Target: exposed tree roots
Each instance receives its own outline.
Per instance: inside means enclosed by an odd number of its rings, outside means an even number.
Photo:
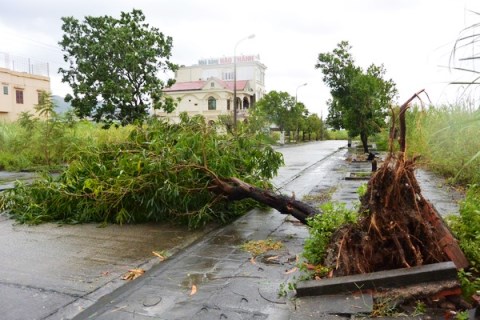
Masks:
[[[373,175],[368,184],[367,192],[361,200],[361,210],[365,215],[358,224],[346,226],[340,229],[334,234],[325,259],[325,264],[334,269],[334,275],[338,276],[417,266],[452,260],[458,268],[468,267],[468,262],[456,241],[433,206],[422,196],[420,188],[414,174],[414,160],[405,160],[405,113],[409,103],[424,90],[412,96],[400,109],[400,135],[399,139],[400,151],[397,156],[391,151],[383,166]],[[391,146],[394,141],[391,136]],[[391,131],[396,132],[393,126]]]
[[[367,192],[361,200],[362,204],[361,210],[368,213],[358,224],[344,227],[335,233],[326,261],[328,265],[334,268],[334,275],[345,275],[401,268],[405,268],[450,260],[440,244],[444,234],[437,232],[431,218],[439,216],[434,209],[422,196],[418,184],[414,175],[412,162],[390,157],[371,179],[368,184]]]

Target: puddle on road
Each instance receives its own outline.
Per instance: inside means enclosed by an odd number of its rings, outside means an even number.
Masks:
[[[220,245],[237,246],[242,244],[246,241],[248,237],[239,234],[234,232],[233,234],[225,235],[224,234],[213,237],[210,242],[211,244]],[[243,223],[248,225],[248,222]]]
[[[181,282],[181,286],[185,288],[190,288],[194,285],[199,286],[197,285],[202,284],[215,279],[213,273],[193,273],[191,274],[187,274],[187,277]]]

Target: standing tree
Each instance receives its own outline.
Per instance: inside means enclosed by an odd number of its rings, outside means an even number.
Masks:
[[[270,91],[256,103],[251,113],[254,118],[263,119],[267,125],[276,124],[280,131],[289,130],[290,129],[291,120],[289,116],[290,111],[295,107],[295,99],[286,92]]]
[[[286,92],[271,91],[263,97],[256,103],[249,116],[249,119],[258,125],[269,126],[273,124],[277,126],[280,131],[296,131],[299,129],[307,111],[303,103],[295,103],[295,98],[291,96]]]
[[[173,100],[163,96],[162,91],[166,84],[158,77],[160,72],[175,71],[178,67],[169,61],[172,47],[172,38],[166,36],[157,29],[149,26],[145,21],[145,17],[140,10],[133,10],[129,13],[121,13],[120,20],[108,16],[98,17],[87,16],[83,23],[72,17],[62,17],[64,35],[60,44],[64,53],[64,60],[69,63],[69,67],[58,69],[63,76],[62,82],[68,83],[73,91],[73,95],[67,95],[65,100],[72,103],[72,107],[80,118],[91,117],[98,122],[103,122],[108,126],[115,122],[125,125],[138,121],[142,122],[148,114],[150,108],[161,109],[170,112],[175,108]],[[167,85],[173,84],[173,79],[168,79]]]
[[[304,134],[305,128],[305,123],[306,119],[308,116],[309,112],[306,108],[304,104],[300,102],[297,102],[290,110],[288,116],[289,122],[289,126],[295,133],[295,141],[298,142],[299,140],[299,134],[301,130]]]
[[[315,67],[322,70],[324,76],[323,80],[330,88],[332,99],[328,101],[329,107],[328,124],[336,129],[347,129],[351,137],[359,135],[365,152],[368,152],[368,136],[380,131],[385,125],[385,119],[387,108],[397,93],[394,81],[390,80],[384,80],[385,72],[383,65],[377,66],[372,64],[366,71],[355,65],[354,60],[349,51],[351,47],[348,42],[342,40],[332,52],[319,54],[317,63]]]
[[[324,130],[323,123],[322,119],[317,116],[319,115],[315,114],[310,114],[306,119],[306,131],[309,136],[308,140],[311,140],[311,134],[315,132],[315,140],[319,140],[322,139],[322,131]]]

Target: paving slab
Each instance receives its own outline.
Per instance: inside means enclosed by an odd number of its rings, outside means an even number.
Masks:
[[[0,215],[0,254],[3,263],[0,275],[0,310],[4,319],[68,319],[91,305],[101,297],[124,285],[125,281],[120,277],[130,269],[140,267],[147,269],[159,261],[151,252],[166,250],[173,253],[182,247],[190,244],[210,229],[190,231],[186,228],[162,224],[150,224],[117,226],[112,225],[100,229],[98,224],[70,225],[46,224],[36,226],[18,225],[12,220]]]
[[[421,188],[422,195],[433,204],[435,208],[442,217],[451,214],[455,215],[459,213],[459,202],[465,198],[463,194],[451,186],[445,183],[445,180],[439,177],[433,173],[421,168],[415,169],[415,175]]]
[[[337,295],[329,295],[301,297],[295,300],[295,304],[296,308],[294,314],[298,320],[300,315],[305,319],[313,318],[320,315],[333,315],[351,317],[351,315],[370,315],[373,309],[373,298],[371,294],[355,294],[353,295],[339,294]]]

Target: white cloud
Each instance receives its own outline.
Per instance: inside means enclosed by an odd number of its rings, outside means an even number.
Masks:
[[[298,98],[313,112],[326,114],[325,101],[329,98],[328,89],[323,85],[321,72],[314,67],[318,53],[332,51],[339,41],[348,40],[353,47],[352,52],[358,64],[365,68],[372,63],[385,65],[387,76],[396,82],[400,92],[399,103],[418,90],[425,88],[435,103],[451,102],[456,96],[457,88],[447,86],[447,82],[456,79],[461,75],[450,73],[446,67],[453,42],[463,27],[479,20],[477,16],[465,13],[465,9],[480,10],[479,5],[472,0],[353,0],[320,1],[302,0],[256,1],[252,0],[236,1],[212,0],[199,1],[177,0],[136,0],[71,1],[48,0],[37,2],[17,0],[3,4],[0,13],[0,51],[50,62],[52,74],[63,62],[61,53],[57,44],[61,37],[61,16],[73,16],[81,20],[86,15],[106,15],[119,16],[121,11],[129,11],[133,8],[141,9],[147,17],[146,21],[174,39],[173,60],[180,64],[194,64],[201,58],[233,55],[234,47],[238,40],[252,33],[257,34],[254,39],[243,42],[239,45],[237,53],[259,54],[263,63],[267,66],[266,89],[286,91],[294,96],[298,85],[308,82],[307,86],[298,89]],[[67,89],[65,85],[59,85],[60,78],[51,74],[53,93],[64,94]]]

